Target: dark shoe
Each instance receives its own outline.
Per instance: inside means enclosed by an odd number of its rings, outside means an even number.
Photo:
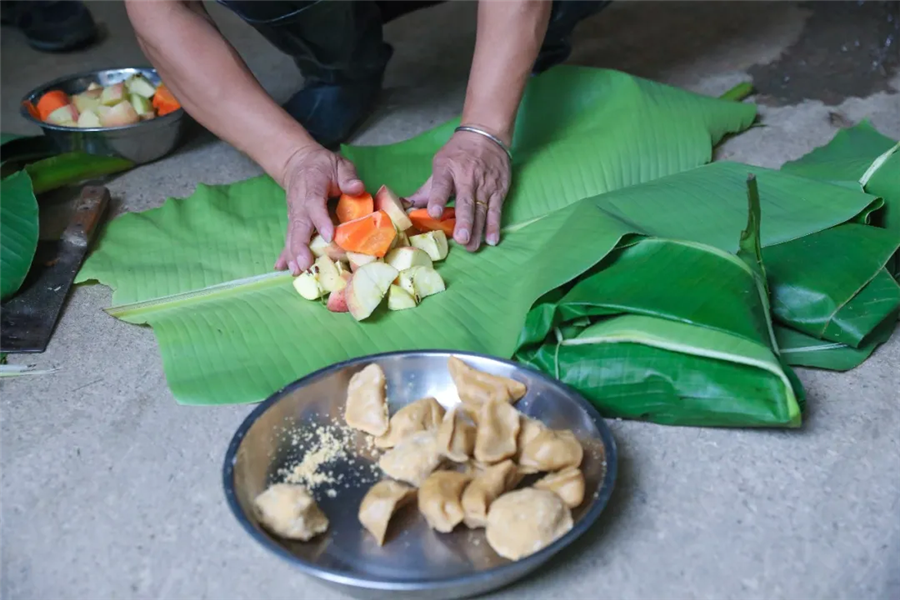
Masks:
[[[284,104],[283,108],[307,130],[314,139],[325,147],[334,150],[347,141],[374,111],[381,91],[382,77],[378,76],[369,79],[334,83],[311,81]]]
[[[97,34],[96,25],[89,11],[83,3],[75,0],[45,1],[47,0],[13,1],[2,1],[4,23],[9,23],[22,31],[30,45],[37,50],[47,52],[62,52],[77,49],[87,45],[95,39]]]

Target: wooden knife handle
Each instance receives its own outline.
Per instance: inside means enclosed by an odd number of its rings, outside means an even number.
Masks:
[[[104,186],[85,186],[76,204],[73,217],[63,236],[66,241],[83,244],[90,242],[110,202],[110,195],[108,189]]]

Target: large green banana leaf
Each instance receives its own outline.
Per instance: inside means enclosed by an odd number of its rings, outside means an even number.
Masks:
[[[850,345],[855,348],[865,344],[867,336],[886,319],[894,320],[897,309],[900,305],[900,287],[883,267],[900,246],[900,232],[854,223],[848,223],[794,241],[766,248],[763,254],[773,293],[773,313],[782,323],[816,338]]]
[[[712,146],[726,134],[746,129],[755,118],[755,106],[701,96],[616,71],[562,65],[534,78],[526,89],[516,123],[513,149],[514,180],[504,211],[504,225],[525,223],[583,198],[653,180],[707,163],[712,157]],[[434,153],[451,137],[458,118],[404,142],[386,146],[344,147],[342,152],[354,162],[361,177],[372,188],[387,182],[403,197],[411,194],[430,177]]]
[[[38,204],[32,188],[31,179],[27,173],[18,172],[3,179],[0,183],[0,297],[6,299],[18,291],[25,279],[32,263],[37,248],[39,229]]]
[[[900,143],[881,134],[869,122],[865,121],[856,126],[839,131],[830,142],[799,159],[785,164],[781,170],[808,178],[858,186],[873,195],[883,198],[886,207],[877,215],[876,223],[900,236]],[[900,275],[900,263],[895,256],[889,264],[889,269],[896,277]]]
[[[222,284],[216,279],[246,277],[249,271],[267,271],[281,237],[260,224],[275,220],[276,201],[264,199],[274,185],[261,177],[236,186],[202,189],[203,195],[184,201],[171,201],[159,209],[117,219],[80,275],[79,280],[100,279],[116,288],[116,302],[139,300],[162,290],[176,296],[109,308],[110,313],[129,322],[151,325],[159,341],[168,381],[179,402],[203,404],[256,401],[296,378],[331,363],[356,356],[398,349],[439,348],[476,351],[511,357],[526,314],[535,299],[593,267],[628,233],[646,234],[663,223],[662,212],[684,221],[683,237],[716,242],[733,251],[746,217],[744,183],[748,167],[730,163],[716,163],[652,182],[576,202],[523,226],[510,228],[500,246],[473,255],[456,247],[438,268],[448,285],[447,292],[428,298],[414,310],[380,314],[359,324],[346,314],[330,313],[320,304],[303,300],[293,291],[288,275],[275,274]],[[863,193],[823,183],[807,182],[808,201],[795,201],[796,177],[756,168],[763,196],[763,243],[778,243],[850,220],[870,207],[873,198]],[[216,252],[202,252],[205,240]]]
[[[724,135],[748,127],[755,113],[753,107],[704,97],[610,71],[566,67],[552,70],[530,82],[516,129],[514,186],[507,201],[502,244],[471,255],[456,246],[438,268],[448,285],[447,292],[427,298],[414,310],[378,313],[362,324],[299,297],[291,287],[289,275],[269,272],[281,246],[285,224],[284,193],[267,177],[228,186],[202,187],[188,200],[171,200],[158,209],[116,219],[77,278],[79,282],[98,280],[115,289],[112,314],[128,322],[151,325],[158,339],[168,382],[178,402],[200,404],[254,402],[294,379],[333,362],[382,351],[425,348],[468,350],[509,357],[514,353],[527,314],[534,300],[587,272],[615,248],[641,244],[646,237],[669,237],[736,254],[747,217],[745,180],[749,170],[757,174],[762,205],[761,242],[764,247],[784,243],[848,222],[881,206],[863,191],[739,164],[708,164],[712,145]],[[736,306],[752,320],[729,326],[748,335],[704,327],[698,343],[754,354],[758,365],[741,372],[750,380],[764,378],[772,394],[762,394],[775,409],[736,404],[728,422],[795,424],[799,392],[790,389],[793,375],[773,358],[772,342],[763,343],[758,309]],[[454,121],[405,142],[384,147],[344,148],[370,189],[385,183],[406,196],[428,177],[432,156],[453,131]],[[710,357],[681,354],[679,360]]]

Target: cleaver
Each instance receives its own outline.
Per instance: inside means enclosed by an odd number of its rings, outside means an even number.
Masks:
[[[110,201],[109,191],[103,186],[85,186],[76,202],[73,215],[59,240],[40,242],[27,278],[17,294],[3,303],[0,309],[0,352],[17,353],[43,352],[47,346],[75,277],[80,268]]]

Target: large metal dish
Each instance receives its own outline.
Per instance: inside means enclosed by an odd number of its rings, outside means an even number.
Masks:
[[[423,351],[384,354],[360,358],[328,367],[283,388],[257,407],[236,431],[226,454],[223,473],[225,494],[232,511],[245,530],[267,549],[298,567],[300,571],[338,587],[345,593],[364,598],[460,598],[480,594],[506,585],[536,569],[586,531],[595,522],[610,497],[616,476],[617,456],[613,436],[596,410],[571,389],[521,365],[476,354]],[[308,543],[285,541],[271,535],[259,525],[253,509],[253,499],[274,481],[280,481],[278,470],[301,459],[307,448],[293,446],[289,430],[341,421],[347,386],[352,375],[374,361],[380,365],[386,374],[391,413],[408,403],[430,394],[447,408],[459,401],[446,362],[454,354],[478,369],[520,380],[528,386],[528,394],[515,405],[521,412],[541,420],[550,427],[571,429],[585,446],[584,471],[587,483],[585,502],[573,511],[574,529],[543,550],[515,563],[499,556],[489,547],[482,530],[471,531],[461,525],[449,535],[431,531],[413,505],[394,517],[385,546],[379,547],[357,521],[358,507],[371,483],[352,485],[331,499],[320,486],[313,494],[330,521],[330,530]],[[368,460],[343,460],[335,464],[334,472],[345,475],[350,482]]]
[[[183,109],[150,120],[127,126],[96,128],[76,128],[60,126],[44,122],[31,116],[23,105],[20,112],[25,119],[41,127],[45,135],[52,139],[61,152],[83,152],[91,154],[122,157],[139,164],[151,162],[168,154],[178,147],[183,139],[190,120]],[[138,67],[97,70],[60,78],[45,84],[29,92],[22,100],[36,103],[45,92],[56,89],[69,94],[75,94],[85,91],[90,83],[97,83],[104,86],[120,82],[135,74],[140,73],[155,85],[159,83],[160,79],[155,69]]]

